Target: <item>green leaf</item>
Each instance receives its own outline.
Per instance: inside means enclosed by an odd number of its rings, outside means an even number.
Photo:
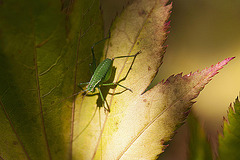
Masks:
[[[189,152],[189,160],[211,160],[213,159],[212,156],[211,148],[208,140],[207,139],[206,135],[202,127],[199,123],[199,122],[192,112],[191,112],[188,118],[188,122],[190,130],[190,135]]]
[[[86,70],[91,60],[91,47],[94,43],[102,38],[103,31],[98,1],[92,0],[87,1],[51,0],[32,1],[24,0],[19,1],[13,0],[8,0],[0,3],[0,31],[1,35],[0,44],[0,115],[0,159],[37,159],[41,160],[54,159],[71,159],[72,155],[73,127],[73,118],[74,108],[68,100],[63,103],[56,103],[76,92],[76,85],[78,81],[84,81],[90,78],[90,74]],[[98,54],[98,57],[102,55]]]
[[[240,128],[240,103],[238,98],[236,98],[236,99],[233,106],[231,104],[228,111],[227,120],[225,117],[223,120],[224,124],[223,125],[223,133],[219,135],[219,159],[223,160],[228,159],[235,160],[239,159],[240,155],[239,151],[240,139],[240,132],[239,134]]]

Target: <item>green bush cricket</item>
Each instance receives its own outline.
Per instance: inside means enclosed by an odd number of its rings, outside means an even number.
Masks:
[[[110,37],[107,37],[98,42],[93,45],[91,49],[93,60],[91,64],[90,63],[90,68],[92,75],[92,76],[89,82],[81,83],[77,84],[79,85],[77,86],[83,90],[81,86],[83,85],[87,85],[87,87],[84,91],[86,94],[90,92],[94,93],[96,88],[99,90],[99,93],[103,103],[104,103],[104,107],[109,113],[110,111],[110,109],[108,104],[104,98],[102,92],[100,88],[102,86],[111,86],[116,85],[121,87],[132,92],[132,90],[120,84],[119,83],[124,80],[125,80],[131,68],[136,57],[142,51],[137,52],[135,55],[121,56],[115,57],[111,59],[109,58],[107,58],[103,61],[97,66],[96,63],[95,55],[94,50],[95,45],[109,38]],[[130,67],[125,77],[117,82],[108,83],[104,83],[106,82],[110,79],[112,71],[113,65],[113,61],[116,59],[122,58],[126,58],[128,57],[134,57],[134,58]]]

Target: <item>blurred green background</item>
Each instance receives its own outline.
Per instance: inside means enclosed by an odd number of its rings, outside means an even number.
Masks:
[[[183,72],[184,75],[198,70],[202,70],[223,60],[228,57],[236,56],[237,57],[221,70],[206,87],[200,94],[198,98],[196,99],[197,103],[193,105],[193,110],[204,127],[205,130],[208,134],[209,139],[213,145],[213,149],[216,150],[217,130],[221,131],[222,120],[223,116],[226,116],[229,104],[239,95],[240,87],[240,74],[239,70],[240,66],[239,60],[240,50],[240,0],[173,0],[173,6],[172,13],[170,18],[171,22],[171,27],[167,42],[168,48],[164,58],[164,62],[160,69],[158,74],[152,85],[159,83],[162,79],[166,80],[169,76]],[[174,138],[165,154],[161,155],[161,159],[186,159],[187,151],[185,148],[187,139],[186,124],[178,130],[178,134]],[[102,0],[102,9],[104,17],[105,27],[106,34],[112,22],[117,13],[121,13],[123,7],[134,0]]]

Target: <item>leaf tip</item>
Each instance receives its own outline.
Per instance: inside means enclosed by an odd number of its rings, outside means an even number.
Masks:
[[[226,64],[230,61],[236,57],[229,57],[227,58],[221,62],[218,63],[221,64],[225,65]]]
[[[224,61],[219,62],[215,65],[210,66],[212,67],[206,68],[200,72],[199,73],[199,69],[198,71],[193,73],[194,74],[200,74],[198,73],[202,74],[206,74],[206,75],[209,79],[210,82],[211,78],[217,74],[218,74],[218,70],[222,69],[223,67],[224,66],[230,61],[236,57],[230,57],[223,60]]]

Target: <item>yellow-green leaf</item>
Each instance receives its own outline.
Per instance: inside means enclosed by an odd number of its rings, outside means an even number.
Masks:
[[[106,43],[105,51],[108,58],[112,58],[117,56],[132,55],[140,51],[142,51],[136,58],[128,75],[120,84],[130,88],[133,92],[126,91],[120,87],[112,88],[104,88],[106,95],[106,99],[112,112],[106,112],[103,108],[97,109],[97,102],[102,100],[97,96],[92,95],[78,96],[76,103],[76,113],[74,139],[74,155],[81,159],[154,159],[161,153],[166,146],[164,145],[174,134],[177,127],[181,125],[186,117],[188,109],[193,103],[191,100],[197,97],[199,93],[223,65],[224,65],[233,58],[227,59],[217,65],[199,72],[183,76],[179,74],[175,76],[171,76],[166,82],[162,82],[147,92],[143,93],[151,82],[156,74],[158,69],[161,64],[165,48],[163,45],[166,37],[166,30],[170,24],[166,22],[170,14],[171,4],[166,6],[167,0],[137,0],[124,10],[120,17],[116,19],[112,27],[111,34],[111,38]],[[114,65],[116,69],[114,81],[117,82],[125,77],[132,62],[132,58],[114,59]]]

